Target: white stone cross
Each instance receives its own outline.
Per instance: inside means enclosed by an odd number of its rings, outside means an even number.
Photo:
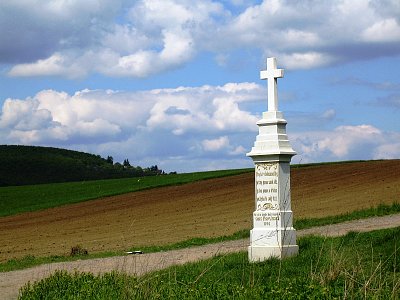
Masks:
[[[284,70],[282,69],[277,69],[276,57],[272,57],[267,59],[267,70],[264,70],[260,72],[260,79],[267,79],[268,81],[268,111],[277,111],[278,109],[277,83],[277,78],[282,78],[284,75]]]

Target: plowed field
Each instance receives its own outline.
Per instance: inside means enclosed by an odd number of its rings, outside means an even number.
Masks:
[[[110,250],[122,250],[135,246],[140,246],[172,243],[194,237],[207,237],[228,235],[242,229],[250,229],[254,202],[254,174],[250,173],[229,177],[202,181],[179,186],[160,188],[111,197],[35,212],[0,218],[0,262],[12,258],[20,258],[27,255],[43,256],[68,254],[72,246],[80,244],[91,253]],[[316,217],[335,215],[377,205],[381,203],[391,204],[396,201],[400,203],[400,160],[351,163],[302,168],[292,170],[292,207],[295,218]]]

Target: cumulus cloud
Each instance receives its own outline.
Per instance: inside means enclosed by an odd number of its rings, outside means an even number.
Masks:
[[[378,42],[398,42],[400,39],[400,27],[395,18],[381,20],[377,22],[363,31],[361,36],[365,41]]]
[[[222,5],[209,1],[195,1],[152,0],[135,2],[130,5],[112,1],[104,1],[100,4],[94,1],[81,5],[76,1],[54,1],[50,4],[38,1],[34,10],[30,13],[28,3],[1,3],[0,7],[11,12],[3,20],[6,26],[2,30],[16,32],[19,41],[18,29],[13,29],[13,20],[19,17],[22,24],[19,28],[26,37],[18,50],[14,51],[9,46],[17,47],[19,43],[13,43],[13,38],[4,32],[5,41],[0,40],[0,52],[7,52],[8,62],[18,62],[9,71],[9,76],[26,76],[59,75],[69,77],[81,77],[93,72],[98,72],[113,76],[123,76],[144,77],[180,66],[193,58],[197,51],[198,45],[195,36],[213,23],[213,16],[223,12]],[[18,52],[25,52],[23,63],[19,62],[22,56]],[[35,47],[33,54],[28,54],[32,47]],[[35,27],[30,27],[30,22],[35,23]],[[30,39],[35,41],[28,46]],[[115,19],[122,21],[115,24]],[[74,19],[72,24],[67,21]]]
[[[226,136],[221,137],[216,139],[206,139],[202,141],[202,145],[205,151],[217,151],[223,148],[225,148],[229,146],[229,138]]]
[[[82,77],[88,74],[85,68],[85,64],[81,60],[76,60],[71,57],[66,57],[59,53],[56,53],[48,58],[44,59],[40,59],[33,63],[29,63],[19,64],[14,66],[9,70],[8,75],[14,77],[21,77],[44,76],[64,76],[73,79]]]
[[[302,68],[313,68],[350,60],[372,58],[382,55],[382,51],[377,52],[375,47],[377,43],[387,50],[386,55],[395,55],[398,51],[400,39],[398,35],[398,22],[395,18],[399,11],[397,1],[387,1],[381,6],[372,1],[342,1],[338,2],[304,1],[297,2],[280,0],[264,1],[260,4],[249,7],[242,13],[234,17],[230,23],[222,30],[225,36],[226,46],[231,47],[241,47],[245,45],[252,48],[258,44],[267,56],[278,56],[284,67],[295,69]],[[394,8],[390,13],[387,7]]]
[[[374,1],[305,1],[265,0],[256,4],[252,1],[170,0],[143,0],[130,3],[123,1],[68,1],[40,1],[28,2],[24,0],[12,1],[7,0],[0,3],[0,62],[10,67],[7,73],[11,76],[39,76],[56,75],[71,78],[83,77],[95,72],[111,76],[144,77],[183,66],[193,60],[199,53],[214,53],[219,66],[229,67],[229,56],[238,51],[249,49],[255,49],[269,56],[278,56],[283,67],[294,69],[314,68],[352,60],[369,59],[384,55],[397,55],[400,49],[399,4],[396,0],[380,2]]]
[[[176,135],[180,135],[190,132],[213,132],[217,130],[230,132],[237,131],[242,132],[252,130],[258,118],[247,111],[240,109],[240,103],[262,99],[265,89],[258,85],[253,83],[229,83],[222,86],[203,86],[199,88],[183,87],[175,89],[155,90],[151,92],[158,97],[162,97],[163,101],[157,102],[150,111],[150,116],[146,123],[147,127],[152,130],[166,129],[171,131]]]
[[[222,86],[183,87],[132,92],[105,90],[82,90],[72,94],[51,90],[44,90],[31,97],[24,99],[8,99],[4,102],[0,115],[0,138],[6,144],[27,144],[63,147],[100,154],[104,156],[111,155],[117,160],[121,161],[127,157],[136,164],[146,166],[157,162],[161,167],[179,171],[204,170],[227,167],[232,168],[249,167],[253,164],[244,154],[249,151],[257,134],[256,122],[261,117],[247,110],[249,104],[254,103],[258,105],[265,100],[265,88],[253,83],[229,83]],[[294,148],[298,154],[295,158],[294,162],[307,162],[400,157],[399,133],[387,132],[368,124],[362,125],[343,125],[331,130],[313,130],[289,134]],[[310,118],[304,115],[304,119],[318,120],[318,128],[336,117],[336,110],[328,109]],[[295,118],[291,125],[298,123]]]
[[[399,143],[395,142],[399,139],[399,134],[395,132],[385,132],[371,125],[364,124],[352,126],[349,125],[336,127],[333,131],[313,131],[294,134],[290,136],[293,146],[298,154],[294,161],[305,163],[310,162],[347,160],[358,159],[369,159],[396,158],[400,157],[400,152]]]
[[[161,89],[132,92],[105,90],[82,90],[72,94],[51,90],[44,90],[26,99],[8,99],[4,102],[0,116],[0,135],[4,143],[13,144],[28,144],[71,147],[105,155],[116,153],[116,157],[128,152],[134,158],[146,161],[150,157],[177,159],[175,157],[196,158],[205,158],[208,152],[215,159],[224,155],[231,157],[238,156],[244,152],[245,141],[252,138],[257,128],[255,124],[259,117],[251,113],[241,106],[245,103],[259,102],[265,95],[265,88],[253,83],[229,83],[221,86],[181,87],[170,89]]]
[[[2,116],[0,120],[0,128],[13,128],[17,130],[35,130],[48,127],[53,124],[50,111],[46,109],[39,109],[39,101],[32,99],[28,99],[25,101],[14,99],[8,99],[4,102],[2,112]]]
[[[373,158],[376,159],[398,159],[400,155],[400,142],[396,142],[396,140],[399,140],[400,140],[400,135],[398,134],[392,134],[391,136],[397,139],[395,140],[389,141],[386,144],[378,146],[374,151],[374,155]]]
[[[314,50],[309,52],[305,52],[301,53],[295,52],[296,53],[286,54],[280,55],[282,62],[287,68],[292,69],[310,69],[315,67],[319,67],[328,65],[335,61],[335,57],[329,54],[316,52]]]

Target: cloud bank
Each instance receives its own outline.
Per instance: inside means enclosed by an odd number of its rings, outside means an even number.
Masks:
[[[132,92],[105,90],[83,90],[70,95],[64,92],[45,90],[25,99],[8,99],[4,102],[0,116],[0,139],[7,144],[25,144],[54,146],[81,150],[106,156],[111,154],[118,161],[128,158],[133,164],[145,166],[156,164],[169,171],[185,171],[248,167],[252,166],[251,159],[245,157],[245,153],[250,150],[258,130],[256,123],[261,116],[253,113],[251,107],[265,104],[266,89],[257,83],[230,83],[220,86],[183,87]],[[321,124],[328,123],[334,118],[336,113],[333,109],[329,109],[310,119],[317,119],[314,129],[303,132],[289,132],[290,141],[298,154],[293,162],[309,162],[360,159],[396,158],[400,156],[400,133],[386,132],[369,124],[351,125],[344,125],[328,130],[320,131]],[[300,116],[288,121],[292,123],[307,122]]]
[[[69,78],[81,78],[96,72],[107,76],[145,77],[184,66],[201,53],[212,53],[219,65],[226,66],[233,63],[230,57],[241,51],[256,49],[266,56],[278,56],[283,67],[290,69],[314,68],[349,61],[373,59],[382,56],[392,56],[400,53],[400,3],[395,0],[376,1],[353,0],[331,1],[295,1],[275,0],[253,1],[172,0],[110,1],[46,1],[6,0],[0,2],[0,63],[7,67],[7,75],[17,77],[44,76],[61,76]]]

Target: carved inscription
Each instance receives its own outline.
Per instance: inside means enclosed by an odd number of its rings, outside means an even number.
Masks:
[[[254,223],[255,227],[274,226],[278,225],[277,224],[280,219],[280,213],[278,212],[257,212],[257,211],[253,213]]]
[[[279,209],[278,198],[278,176],[279,178],[278,169],[278,163],[273,162],[271,163],[262,163],[256,164],[256,211],[277,210]]]

